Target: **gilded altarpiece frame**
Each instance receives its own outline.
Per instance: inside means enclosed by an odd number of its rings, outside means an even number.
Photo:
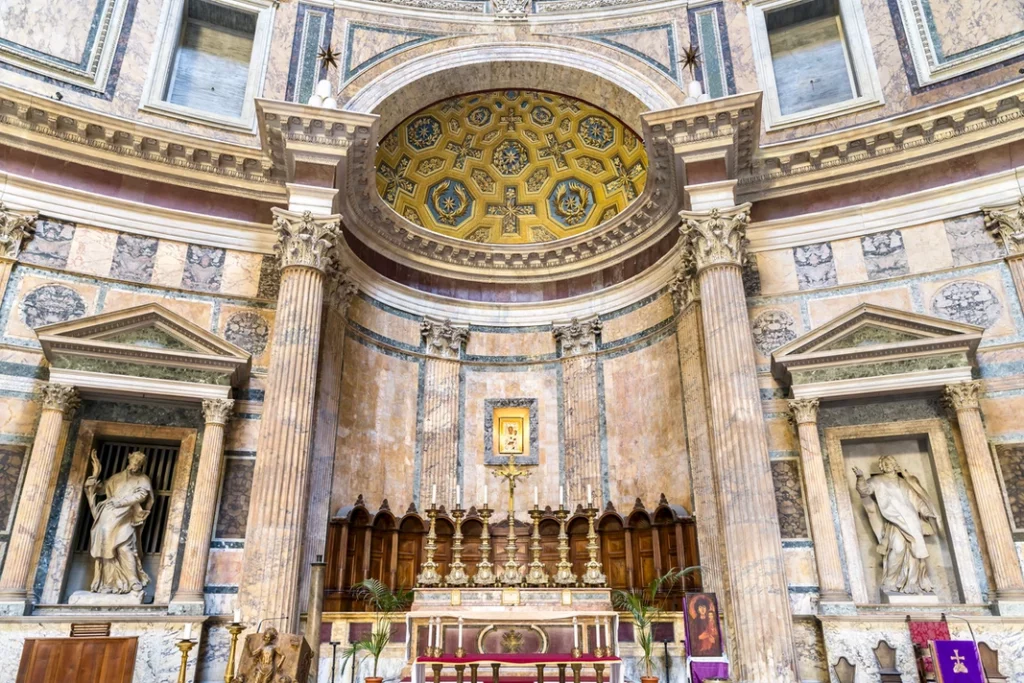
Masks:
[[[876,604],[869,601],[864,563],[860,554],[854,504],[848,488],[843,441],[900,437],[909,438],[926,437],[936,477],[936,484],[940,495],[945,526],[942,530],[947,536],[962,600],[967,604],[983,604],[983,599],[970,548],[974,542],[968,534],[962,504],[953,471],[943,421],[937,418],[896,422],[825,428],[824,438],[839,517],[843,549],[853,601],[858,604]]]
[[[534,398],[504,398],[500,399],[484,399],[484,465],[502,465],[507,461],[509,453],[503,450],[499,441],[501,437],[500,428],[506,421],[516,424],[521,436],[517,441],[518,447],[514,449],[517,462],[522,465],[539,465],[539,441],[538,400]]]
[[[78,518],[82,510],[82,500],[90,453],[102,439],[154,440],[180,443],[174,475],[165,531],[163,550],[157,575],[153,577],[155,588],[153,605],[165,605],[170,602],[176,565],[179,559],[178,554],[189,483],[198,437],[198,429],[88,420],[83,420],[80,424],[66,486],[46,579],[39,597],[42,605],[59,605],[66,581]]]

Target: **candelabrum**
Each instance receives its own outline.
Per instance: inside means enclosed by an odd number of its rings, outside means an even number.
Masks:
[[[417,578],[417,584],[421,586],[429,586],[438,585],[441,581],[441,577],[437,570],[438,564],[433,560],[437,549],[437,539],[436,526],[437,508],[433,503],[427,513],[429,521],[429,526],[426,543],[426,560],[422,566],[422,570]]]
[[[496,579],[493,570],[493,565],[490,561],[491,546],[490,541],[489,521],[492,511],[485,505],[478,511],[482,521],[481,543],[480,548],[481,558],[476,567],[476,571],[473,581],[475,585],[485,586],[494,584]]]
[[[541,538],[539,528],[539,524],[543,513],[536,504],[533,509],[529,513],[533,521],[533,526],[530,549],[531,555],[531,561],[528,566],[528,571],[526,577],[527,584],[532,585],[546,585],[548,582],[548,577],[541,559]]]
[[[187,683],[187,674],[188,652],[195,646],[195,642],[191,640],[182,640],[177,642],[177,647],[181,653],[181,660],[178,678],[178,683]]]
[[[568,560],[569,548],[567,529],[567,524],[568,512],[561,504],[555,514],[559,524],[558,546],[559,560],[556,566],[556,573],[554,579],[555,584],[560,585],[573,585],[577,582],[577,578],[572,571],[572,563]]]
[[[499,581],[504,585],[513,586],[517,586],[521,584],[523,579],[522,569],[516,560],[518,549],[515,527],[514,500],[510,491],[510,499],[508,517],[508,532],[505,547],[507,560],[503,566],[503,570]]]
[[[228,630],[231,636],[229,652],[224,679],[226,683],[231,683],[235,676],[235,666],[237,642],[240,634],[244,631],[245,625],[238,622],[233,622],[228,626]]]
[[[451,513],[454,521],[454,529],[452,549],[452,561],[450,566],[450,570],[446,578],[447,585],[456,586],[466,585],[469,581],[469,578],[465,571],[465,565],[461,560],[463,535],[461,528],[462,520],[465,514],[465,510],[458,506],[452,509]]]
[[[602,571],[602,567],[599,557],[599,553],[600,547],[598,541],[598,537],[595,528],[595,520],[597,508],[589,505],[584,511],[587,517],[588,521],[587,547],[589,559],[585,566],[585,571],[583,577],[583,583],[589,585],[601,586],[606,584],[606,577]]]

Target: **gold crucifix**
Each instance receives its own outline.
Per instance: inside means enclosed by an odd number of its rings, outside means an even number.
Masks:
[[[492,472],[497,477],[507,480],[509,489],[508,518],[508,532],[506,546],[507,561],[499,578],[500,582],[505,585],[520,585],[523,580],[522,568],[516,563],[517,545],[515,533],[515,513],[514,496],[517,479],[529,477],[530,472],[516,463],[516,457],[515,453],[510,453],[506,464],[499,467]]]

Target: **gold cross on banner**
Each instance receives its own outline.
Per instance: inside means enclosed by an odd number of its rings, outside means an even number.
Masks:
[[[964,663],[965,657],[959,654],[958,650],[954,648],[954,656],[951,656],[951,660],[954,662],[953,673],[969,673],[968,669]]]

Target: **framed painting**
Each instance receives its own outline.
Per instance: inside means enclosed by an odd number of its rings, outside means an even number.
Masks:
[[[484,407],[484,465],[500,465],[505,463],[509,457],[514,455],[518,463],[524,465],[539,465],[538,452],[538,431],[537,398],[506,398],[504,399],[486,399]]]
[[[686,593],[684,597],[684,604],[686,635],[686,646],[688,654],[692,657],[720,657],[723,653],[723,649],[717,601],[715,594],[711,593]]]

